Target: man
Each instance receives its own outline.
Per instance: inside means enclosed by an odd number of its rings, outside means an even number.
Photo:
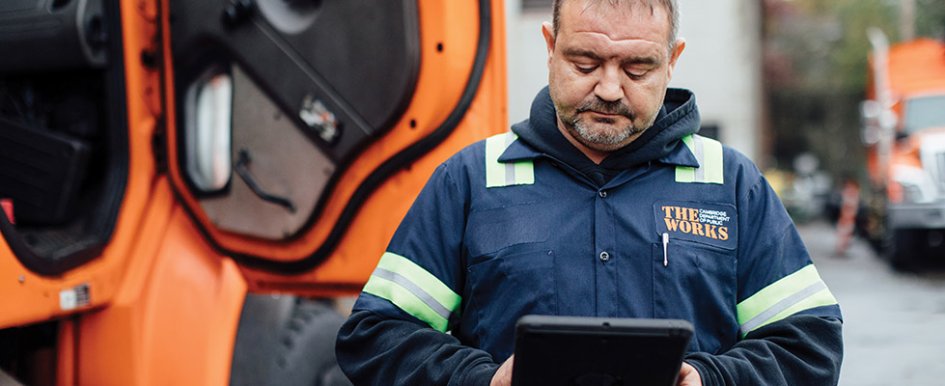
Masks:
[[[687,319],[697,329],[679,376],[678,385],[824,385],[837,383],[842,354],[841,317],[837,302],[822,282],[783,206],[748,158],[696,134],[700,118],[691,92],[666,88],[686,43],[676,37],[677,12],[675,0],[556,0],[553,23],[542,26],[549,55],[549,86],[534,99],[529,120],[512,126],[512,134],[499,135],[461,151],[438,168],[397,231],[338,338],[337,353],[342,368],[356,384],[448,385],[509,385],[514,322],[524,314],[536,314]]]

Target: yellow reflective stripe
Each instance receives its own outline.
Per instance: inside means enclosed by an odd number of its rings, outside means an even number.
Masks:
[[[723,173],[724,169],[723,156],[723,150],[720,142],[699,136],[703,145],[704,177],[704,183],[724,184],[724,178]]]
[[[676,182],[681,183],[691,183],[695,182],[695,172],[696,168],[685,166],[677,166],[676,169],[676,175],[675,173]]]
[[[516,185],[529,185],[534,184],[534,169],[532,161],[519,161],[521,162],[514,162],[515,182]]]
[[[760,327],[780,320],[795,313],[817,307],[837,304],[836,300],[823,281],[814,266],[811,264],[781,279],[759,291],[736,306],[738,321],[743,336]]]
[[[448,326],[448,320],[451,313],[456,310],[461,301],[461,297],[454,292],[433,275],[415,263],[404,257],[387,251],[382,257],[363,291],[388,300],[407,313],[427,323],[435,329],[445,332]]]
[[[505,165],[497,161],[506,148],[505,144],[507,135],[511,135],[511,132],[490,137],[486,139],[486,152],[485,159],[486,181],[487,188],[505,186]]]
[[[685,166],[677,166],[675,176],[676,182],[683,183],[709,183],[720,184],[724,183],[724,172],[723,152],[721,143],[717,141],[696,135],[689,135],[682,138],[683,141],[696,158],[700,166],[697,168]]]
[[[486,139],[485,171],[486,171],[486,188],[501,187],[515,185],[525,185],[534,184],[534,170],[532,161],[523,161],[511,163],[503,163],[498,161],[503,152],[518,138],[514,133],[508,132],[507,133],[499,134]]]

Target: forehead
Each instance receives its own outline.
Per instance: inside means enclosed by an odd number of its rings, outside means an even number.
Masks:
[[[670,33],[670,25],[667,12],[663,7],[656,5],[651,8],[641,1],[607,1],[571,0],[562,2],[559,15],[560,21],[558,39],[580,37],[588,38],[595,34],[600,39],[615,43],[654,43],[667,46]]]

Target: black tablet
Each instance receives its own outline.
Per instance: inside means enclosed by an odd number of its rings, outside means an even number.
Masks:
[[[683,320],[573,317],[540,316],[530,315],[521,318],[516,326],[515,356],[512,381],[512,386],[619,386],[671,386],[675,384],[679,370],[693,332],[692,324]]]

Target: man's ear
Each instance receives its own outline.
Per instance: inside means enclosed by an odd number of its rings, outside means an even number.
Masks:
[[[550,22],[543,22],[542,24],[541,31],[546,43],[546,49],[547,47],[549,62],[553,55],[555,43],[555,36],[553,26]]]
[[[682,38],[678,38],[672,51],[670,54],[670,59],[668,68],[669,74],[669,78],[671,79],[677,61],[685,49],[686,45],[686,41]]]

